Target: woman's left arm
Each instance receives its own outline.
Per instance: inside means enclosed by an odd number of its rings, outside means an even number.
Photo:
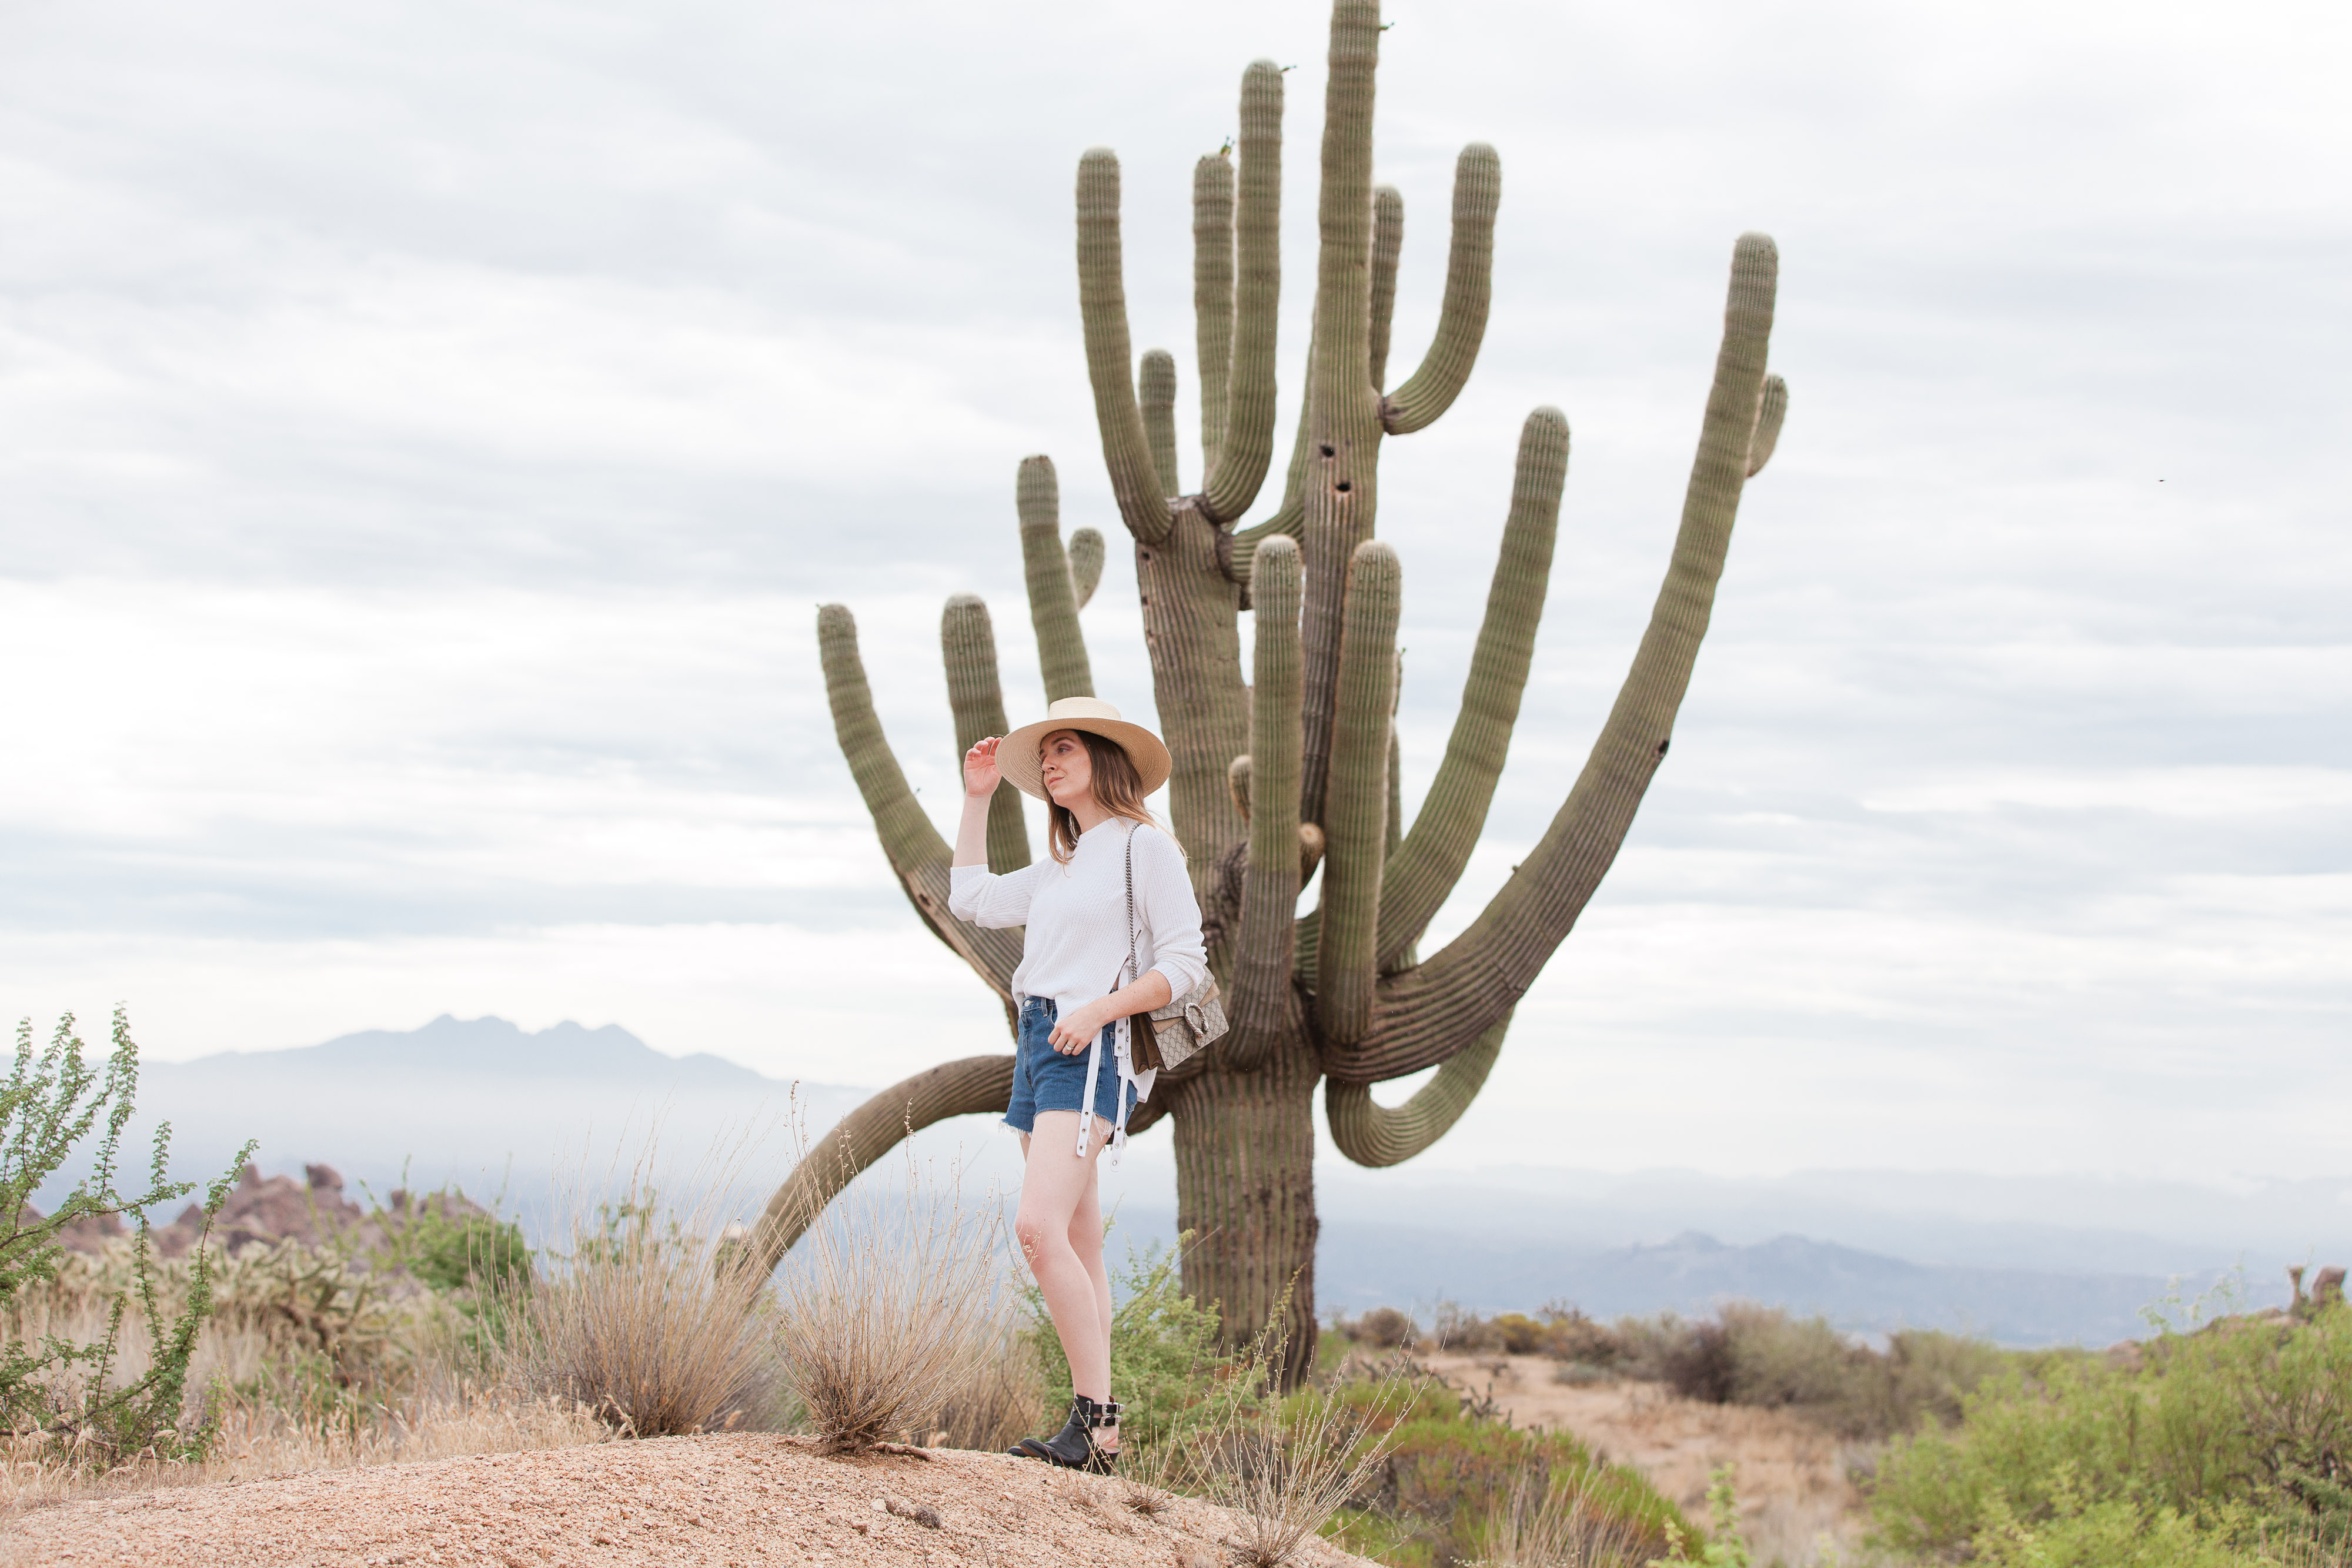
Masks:
[[[1058,1019],[1050,1037],[1055,1048],[1066,1055],[1084,1051],[1102,1027],[1119,1018],[1156,1009],[1197,988],[1208,972],[1199,910],[1181,854],[1172,841],[1156,830],[1138,829],[1135,840],[1135,890],[1139,920],[1151,965],[1135,983]]]

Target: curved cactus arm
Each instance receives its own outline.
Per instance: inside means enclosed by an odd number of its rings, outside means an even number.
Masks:
[[[1166,350],[1147,350],[1139,362],[1138,397],[1141,416],[1155,470],[1161,483],[1174,495],[1181,489],[1178,467],[1174,408],[1178,386],[1174,359]]]
[[[1427,427],[1446,411],[1467,382],[1483,340],[1492,293],[1493,232],[1501,188],[1499,157],[1490,145],[1472,142],[1458,157],[1453,199],[1453,228],[1446,283],[1439,324],[1431,347],[1413,376],[1381,402],[1382,421],[1390,434],[1407,434]]]
[[[1751,478],[1762,471],[1774,453],[1787,411],[1789,396],[1786,382],[1776,373],[1766,377],[1756,427],[1750,440],[1747,474]]]
[[[1674,553],[1647,629],[1588,762],[1541,841],[1465,932],[1425,963],[1383,980],[1371,1039],[1349,1059],[1349,1076],[1382,1080],[1443,1061],[1513,1007],[1570,928],[1618,852],[1653,776],[1667,752],[1672,728],[1706,628],[1740,499],[1762,392],[1777,279],[1777,251],[1769,236],[1750,233],[1735,248],[1721,348]]]
[[[1095,576],[1100,575],[1101,539],[1093,530],[1080,530],[1066,559],[1059,535],[1057,476],[1051,458],[1041,455],[1024,459],[1017,473],[1016,501],[1028,601],[1047,699],[1094,695],[1087,653],[1076,613],[1087,594],[1078,593],[1076,580],[1079,541],[1091,534],[1095,542]]]
[[[1010,1007],[1010,977],[1022,955],[1023,935],[1018,929],[983,930],[956,919],[948,910],[950,847],[918,805],[873,709],[871,694],[859,654],[854,619],[845,605],[822,606],[819,614],[820,648],[838,744],[849,764],[892,869],[924,923],[982,977]]]
[[[1328,1078],[1326,1088],[1327,1117],[1336,1146],[1353,1163],[1374,1167],[1396,1165],[1426,1150],[1448,1132],[1481,1091],[1508,1031],[1507,1015],[1440,1065],[1436,1076],[1397,1107],[1382,1107],[1371,1099],[1370,1085]]]
[[[1117,156],[1108,148],[1094,148],[1081,156],[1076,183],[1077,256],[1084,340],[1104,455],[1121,517],[1134,538],[1156,545],[1165,538],[1172,524],[1168,491],[1156,472],[1133,384],[1133,358],[1124,289],[1120,216],[1120,172]]]
[[[1370,1031],[1376,979],[1377,922],[1389,801],[1388,775],[1396,698],[1396,635],[1400,609],[1400,566],[1394,549],[1383,541],[1368,540],[1357,548],[1350,564],[1338,672],[1329,785],[1324,825],[1327,841],[1316,1012],[1325,1040],[1342,1047],[1361,1040]]]
[[[1385,184],[1375,187],[1370,285],[1370,383],[1377,391],[1385,383],[1403,224],[1403,201],[1397,188]]]
[[[1073,531],[1069,541],[1067,567],[1076,608],[1083,609],[1090,601],[1099,583],[1106,558],[1105,541],[1099,531],[1091,528],[1081,528]]]
[[[1235,278],[1230,376],[1222,430],[1214,444],[1215,456],[1205,472],[1199,508],[1211,522],[1223,526],[1238,518],[1255,500],[1270,464],[1276,414],[1276,361],[1280,282],[1279,225],[1283,95],[1282,70],[1271,61],[1261,59],[1246,68],[1241,89],[1238,184],[1234,227]]]
[[[1196,364],[1200,381],[1201,432],[1205,474],[1213,474],[1224,429],[1233,351],[1234,173],[1228,152],[1202,156],[1195,165],[1193,192],[1194,287]]]
[[[992,626],[985,602],[974,594],[956,594],[948,600],[941,623],[942,650],[955,733],[959,771],[962,755],[982,738],[1007,733]],[[990,802],[987,827],[987,857],[991,871],[1002,874],[1029,865],[1031,853],[1017,789],[1002,781]]]
[[[1295,541],[1277,537],[1261,547],[1254,589],[1255,628],[1250,757],[1229,771],[1239,801],[1245,789],[1250,846],[1233,977],[1232,1032],[1222,1051],[1227,1066],[1253,1071],[1293,1029],[1292,964],[1296,909],[1302,874],[1297,845],[1301,752],[1299,624],[1300,555]]]
[[[1559,410],[1545,406],[1531,413],[1523,426],[1515,471],[1511,506],[1473,660],[1446,751],[1423,806],[1384,877],[1380,915],[1380,967],[1395,969],[1454,887],[1479,840],[1506,758],[1530,668],[1551,566],[1570,445],[1569,424]]]
[[[850,1113],[803,1157],[772,1195],[753,1228],[743,1257],[760,1278],[771,1273],[829,1202],[863,1172],[908,1136],[948,1117],[1004,1111],[1010,1097],[1015,1058],[1003,1055],[966,1058],[929,1069],[877,1093]]]

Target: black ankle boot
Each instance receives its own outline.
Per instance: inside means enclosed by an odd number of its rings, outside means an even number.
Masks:
[[[1122,1407],[1115,1402],[1096,1402],[1083,1396],[1074,1396],[1069,1416],[1063,1428],[1051,1438],[1023,1438],[1010,1452],[1017,1456],[1038,1458],[1061,1467],[1096,1473],[1110,1473],[1118,1457],[1097,1447],[1093,1434],[1097,1429],[1118,1426]]]

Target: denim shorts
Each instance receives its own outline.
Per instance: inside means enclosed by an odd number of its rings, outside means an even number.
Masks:
[[[1048,1039],[1057,1015],[1057,1006],[1052,998],[1032,997],[1023,1002],[1015,1070],[1005,1124],[1024,1134],[1034,1132],[1035,1113],[1042,1111],[1077,1112],[1084,1103],[1089,1051],[1066,1056],[1055,1049]],[[1115,1024],[1104,1026],[1100,1040],[1100,1060],[1094,1099],[1095,1113],[1115,1126],[1119,1124]]]

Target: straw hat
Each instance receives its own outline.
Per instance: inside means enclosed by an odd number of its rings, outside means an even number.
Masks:
[[[1068,697],[1050,704],[1046,718],[1019,727],[1004,737],[995,754],[1001,776],[1032,797],[1048,800],[1041,781],[1039,749],[1045,737],[1061,730],[1085,731],[1108,737],[1121,747],[1140,775],[1142,794],[1149,795],[1165,784],[1173,765],[1164,743],[1148,728],[1122,718],[1115,706],[1093,697]]]

